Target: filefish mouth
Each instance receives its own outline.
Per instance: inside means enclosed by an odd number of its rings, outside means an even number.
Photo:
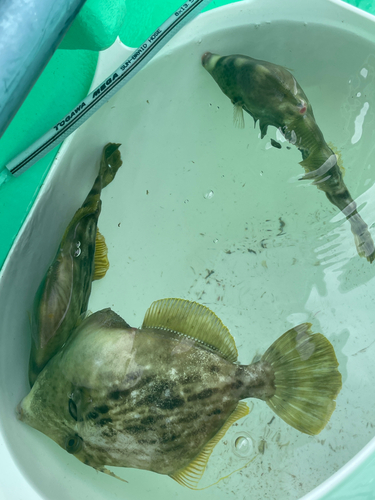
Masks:
[[[202,59],[202,65],[205,66],[205,65],[208,61],[210,58],[212,54],[209,52],[205,52],[202,56],[201,61]]]
[[[217,61],[220,57],[219,55],[211,53],[212,52],[205,52],[202,56],[201,60],[203,66],[206,70],[210,72],[214,67]]]
[[[23,406],[23,400],[21,400],[21,402],[17,405],[16,410],[16,416],[18,420],[30,425],[28,421],[29,419],[29,415],[27,411]]]
[[[33,424],[33,419],[28,408],[28,404],[25,405],[25,400],[27,397],[23,398],[16,408],[16,416],[18,420],[23,422],[32,427],[36,427]]]

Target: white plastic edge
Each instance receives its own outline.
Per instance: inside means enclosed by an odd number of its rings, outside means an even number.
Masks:
[[[266,17],[259,12],[266,11],[268,6],[274,5],[275,0],[244,0],[235,4],[229,4],[219,9],[206,12],[200,15],[191,23],[183,28],[177,37],[166,45],[150,64],[154,64],[156,60],[170,50],[183,44],[201,32],[203,28],[207,28],[207,18],[210,17],[209,29],[205,29],[206,33],[216,31],[232,25],[228,15],[233,8],[243,7],[244,10],[251,5],[255,10],[254,22],[262,21]],[[293,5],[293,14],[287,7],[274,19],[297,20],[303,20],[319,22],[319,11],[330,7],[342,10],[347,14],[354,14],[375,24],[374,16],[340,0],[290,0],[288,3]],[[40,495],[32,487],[28,481],[23,475],[12,455],[1,432],[0,433],[0,462],[2,473],[2,482],[8,475],[7,471],[11,471],[11,477],[12,489],[6,487],[0,490],[0,500],[19,499],[24,499],[26,493],[29,500],[41,500]],[[375,452],[375,436],[367,445],[333,475],[299,500],[316,500],[329,493],[345,479],[349,477],[363,462]],[[64,141],[55,158],[45,181],[24,223],[17,236],[0,272],[0,282],[3,275],[7,273],[9,263],[12,259],[18,244],[30,230],[30,221],[33,217],[34,212],[43,202],[44,194],[53,182],[55,172],[58,167],[60,158],[68,149],[74,133]],[[118,39],[109,49],[100,53],[97,69],[94,76],[90,91],[101,82],[106,75],[114,71],[118,65],[135,50],[126,46]],[[110,51],[117,52],[118,58],[113,58],[109,64],[106,54]],[[375,35],[375,25],[373,25],[371,30],[369,25],[365,30],[372,39]],[[242,24],[246,23],[248,17],[244,14]],[[10,496],[5,496],[8,492]],[[3,454],[6,449],[7,453]]]
[[[345,479],[347,479],[361,464],[375,452],[375,437],[348,462],[329,478],[299,500],[318,500],[329,493]]]

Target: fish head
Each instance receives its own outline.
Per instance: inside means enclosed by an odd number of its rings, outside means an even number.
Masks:
[[[255,122],[259,119],[262,138],[266,134],[269,124],[278,128],[284,133],[298,127],[298,123],[311,114],[313,118],[311,106],[305,94],[292,74],[284,67],[242,55],[221,56],[207,52],[202,57],[202,65],[211,75],[224,93],[234,105],[240,107],[254,118]]]
[[[118,384],[124,377],[125,370],[133,348],[135,329],[130,329],[125,321],[108,308],[89,316],[72,332],[67,342],[61,349],[47,364],[37,377],[29,393],[17,407],[18,419],[41,432],[56,442],[62,448],[86,464],[101,470],[105,464],[111,462],[111,440],[113,436],[108,433],[108,423],[112,423],[110,412],[109,394],[113,391],[113,384]]]
[[[66,451],[74,455],[83,462],[95,466],[95,463],[90,461],[90,455],[85,452],[85,447],[80,433],[79,424],[77,417],[77,405],[74,400],[77,395],[74,387],[68,379],[57,368],[59,356],[56,356],[38,376],[30,392],[19,404],[16,411],[18,419],[46,435],[53,440]]]

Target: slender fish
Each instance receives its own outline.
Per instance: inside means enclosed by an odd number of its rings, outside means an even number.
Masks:
[[[358,254],[371,262],[375,259],[375,246],[366,224],[357,211],[357,206],[344,183],[335,153],[328,146],[315,120],[312,108],[307,97],[293,75],[285,67],[242,55],[221,56],[207,52],[202,57],[202,64],[211,75],[224,93],[234,105],[234,121],[240,126],[244,126],[243,110],[254,118],[254,125],[259,120],[261,139],[266,135],[268,126],[276,126],[288,141],[299,149],[303,159],[300,163],[305,171],[304,179],[313,179],[316,186],[325,193],[329,201],[341,210],[350,223]]]
[[[101,190],[113,180],[122,162],[118,148],[120,144],[109,144],[105,146],[100,163],[100,170],[92,188],[81,207],[75,214],[65,232],[52,265],[48,269],[36,293],[31,319],[32,343],[29,365],[29,381],[32,386],[36,378],[46,364],[58,351],[65,342],[81,315],[86,312],[91,289],[91,284],[93,280],[102,278],[108,269],[107,248],[103,237],[97,229],[97,225],[102,203],[100,199]]]

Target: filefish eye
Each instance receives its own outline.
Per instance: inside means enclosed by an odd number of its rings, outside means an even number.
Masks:
[[[69,399],[68,410],[69,408],[69,413],[76,422],[77,420],[77,407],[73,400],[71,399]]]
[[[81,253],[81,243],[82,242],[78,241],[76,243],[76,250],[74,252],[74,257],[78,257]]]
[[[66,438],[65,447],[66,451],[71,454],[74,454],[80,451],[82,447],[82,439],[77,435],[73,435],[75,436],[70,436]]]

